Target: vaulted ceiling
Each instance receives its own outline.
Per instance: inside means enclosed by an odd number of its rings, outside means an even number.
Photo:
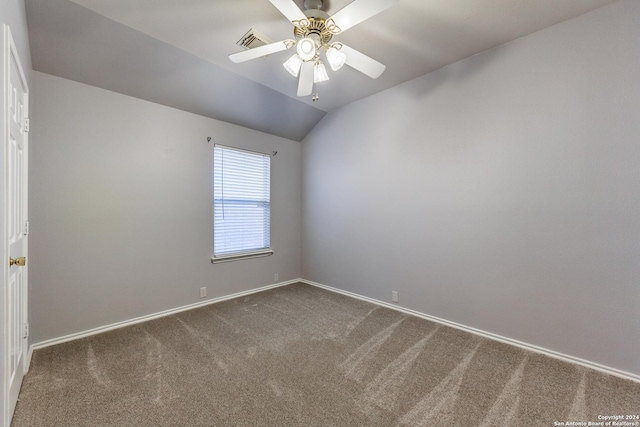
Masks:
[[[349,67],[333,72],[329,69],[330,81],[318,84],[319,100],[296,96],[297,82],[281,65],[292,53],[281,52],[240,64],[231,63],[227,55],[242,50],[236,43],[248,30],[253,28],[273,41],[293,38],[291,23],[267,0],[25,0],[34,70],[62,77],[299,141],[320,121],[326,112],[384,90],[459,60],[606,5],[616,0],[406,0],[333,38],[374,58],[387,66],[382,76],[374,80]],[[325,0],[323,9],[331,15],[349,4],[351,0]],[[303,9],[303,0],[293,0]]]

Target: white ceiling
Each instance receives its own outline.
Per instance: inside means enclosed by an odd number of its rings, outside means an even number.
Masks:
[[[71,1],[93,12],[94,17],[99,16],[158,40],[167,46],[180,49],[221,69],[265,86],[289,98],[298,105],[299,100],[315,110],[326,112],[391,87],[475,54],[606,5],[615,0],[400,0],[397,5],[335,37],[334,40],[343,42],[385,64],[387,68],[381,77],[374,80],[347,66],[336,72],[329,70],[331,81],[319,84],[320,101],[313,103],[310,97],[300,98],[296,96],[297,80],[285,71],[281,64],[292,54],[286,51],[240,64],[231,63],[229,55],[243,49],[235,44],[251,27],[275,41],[292,38],[292,26],[268,0],[54,0],[58,4]],[[53,0],[26,0],[34,65],[41,63],[43,68],[51,67],[52,58],[38,62],[38,54],[47,55],[48,44],[61,31],[53,30],[38,35],[38,28],[34,29],[39,46],[34,46],[32,24],[39,27],[50,25],[47,18],[56,14],[51,5]],[[351,1],[347,0],[325,0],[325,11],[332,15]],[[59,26],[79,28],[74,16],[65,17],[58,13]],[[56,74],[65,77],[62,64],[55,64]],[[323,114],[312,114],[318,121]],[[295,0],[301,9],[303,0]],[[201,86],[214,83],[202,81]],[[92,28],[82,28],[88,34]],[[110,42],[102,39],[101,44]]]

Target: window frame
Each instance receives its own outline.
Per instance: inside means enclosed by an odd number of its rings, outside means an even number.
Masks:
[[[214,151],[212,169],[212,206],[213,220],[212,224],[214,228],[213,233],[213,254],[210,261],[214,264],[232,261],[269,256],[273,254],[271,235],[271,159],[271,155],[265,153],[219,144],[214,144]],[[215,183],[216,175],[215,163],[216,159],[216,148],[247,153],[268,158],[269,164],[269,203],[268,201],[269,218],[267,224],[269,236],[269,247],[253,250],[248,249],[216,255],[215,252],[215,222],[216,192],[215,194],[216,181]]]

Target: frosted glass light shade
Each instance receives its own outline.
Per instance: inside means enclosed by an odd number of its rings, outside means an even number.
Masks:
[[[318,61],[314,66],[314,83],[318,83],[323,82],[329,80],[329,77],[327,73],[326,69],[324,65],[321,61]]]
[[[335,48],[331,46],[326,52],[326,58],[329,63],[332,70],[335,71],[339,70],[345,64],[346,60],[346,55]]]
[[[301,66],[303,62],[299,55],[295,54],[289,58],[283,65],[286,70],[292,75],[295,77],[298,77]]]
[[[296,49],[299,56],[303,61],[308,61],[314,58],[316,54],[316,44],[313,39],[307,37],[298,41]]]

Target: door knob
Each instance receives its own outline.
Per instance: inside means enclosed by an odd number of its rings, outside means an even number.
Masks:
[[[20,257],[16,259],[14,259],[10,258],[9,263],[10,266],[13,266],[14,264],[20,266],[25,266],[26,262],[26,258],[24,257]]]

